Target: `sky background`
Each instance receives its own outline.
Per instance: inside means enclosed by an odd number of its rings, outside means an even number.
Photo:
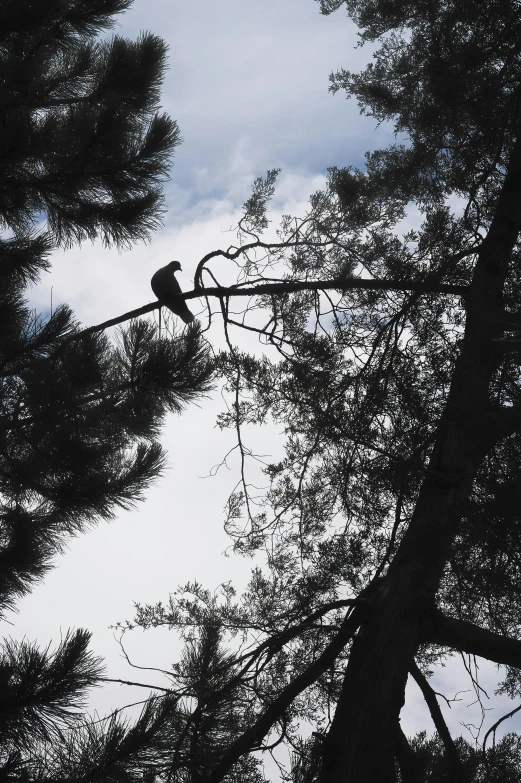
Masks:
[[[231,245],[243,202],[249,197],[254,178],[277,166],[282,169],[270,216],[275,226],[283,213],[303,215],[309,195],[325,185],[327,166],[364,165],[364,152],[390,144],[393,130],[359,114],[356,102],[328,92],[328,74],[342,67],[357,72],[371,57],[370,47],[357,48],[356,29],[342,10],[324,18],[314,0],[196,0],[135,0],[132,10],[120,16],[115,32],[133,39],[146,29],[162,36],[169,46],[169,66],[163,90],[163,108],[178,122],[184,143],[177,148],[170,180],[166,187],[167,212],[164,229],[156,233],[151,243],[121,254],[94,244],[54,253],[52,270],[29,293],[32,306],[46,312],[53,297],[54,305],[66,301],[85,325],[93,325],[155,300],[148,284],[153,271],[175,258],[182,262],[183,272],[177,276],[185,290],[191,287],[197,261],[208,252]],[[162,440],[169,456],[169,470],[146,495],[146,502],[72,541],[42,585],[38,586],[2,624],[3,635],[56,643],[69,627],[85,627],[93,632],[92,650],[105,658],[109,677],[166,684],[156,673],[135,671],[124,661],[110,625],[133,617],[133,602],[148,603],[164,602],[177,586],[195,578],[211,589],[230,579],[239,589],[246,585],[252,562],[223,554],[230,543],[223,531],[223,507],[238,478],[234,457],[216,472],[214,468],[234,444],[233,434],[214,427],[223,402],[217,393],[178,417],[169,417]],[[462,724],[480,726],[481,711],[461,660],[453,658],[430,682],[449,699],[462,692],[450,710],[442,698],[441,706],[453,734],[472,738]],[[125,644],[132,661],[140,666],[170,668],[179,649],[174,632],[163,629],[126,635]],[[514,705],[504,697],[493,697],[498,678],[495,665],[478,659],[481,686],[485,689],[485,730]],[[146,697],[147,691],[114,684],[93,693],[89,706],[101,714]],[[401,722],[407,736],[424,729],[431,735],[433,724],[415,684],[409,685]],[[282,444],[274,427],[249,434],[256,449],[275,458]],[[516,717],[502,726],[498,735],[521,728]]]

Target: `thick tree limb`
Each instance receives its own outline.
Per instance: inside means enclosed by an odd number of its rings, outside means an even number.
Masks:
[[[482,628],[472,623],[443,615],[442,611],[436,610],[425,619],[423,627],[423,641],[440,645],[485,658],[499,664],[508,665],[521,669],[521,641],[504,636]]]
[[[455,363],[445,410],[438,423],[435,443],[411,518],[387,572],[385,587],[378,595],[373,612],[364,624],[364,633],[353,645],[329,735],[334,751],[320,778],[321,783],[368,783],[391,780],[395,757],[395,726],[404,701],[408,669],[420,644],[425,608],[434,601],[461,517],[461,508],[470,495],[474,478],[491,442],[487,419],[490,411],[490,381],[497,365],[497,356],[490,340],[496,336],[508,266],[521,228],[521,140],[518,136],[512,149],[507,171],[488,233],[479,249],[471,284],[465,297],[467,315],[463,348]]]
[[[422,692],[438,734],[443,742],[448,760],[451,768],[453,783],[467,783],[467,779],[456,747],[444,719],[434,691],[421,671],[413,660],[408,670]]]

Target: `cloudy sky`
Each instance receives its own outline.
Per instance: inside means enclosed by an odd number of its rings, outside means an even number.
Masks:
[[[182,261],[181,285],[189,289],[197,261],[208,252],[233,242],[229,229],[236,224],[254,178],[275,167],[282,168],[271,217],[304,212],[309,195],[324,185],[327,166],[363,165],[363,151],[384,146],[391,140],[391,128],[375,128],[375,121],[360,115],[356,103],[328,92],[328,73],[342,67],[357,72],[370,57],[370,50],[357,48],[356,30],[342,10],[324,18],[312,0],[191,0],[135,0],[133,10],[119,17],[118,33],[134,39],[145,29],[161,35],[168,43],[170,65],[163,91],[163,108],[178,122],[184,141],[177,149],[171,179],[166,188],[168,212],[164,229],[149,243],[122,254],[91,245],[55,254],[52,271],[30,292],[32,306],[46,311],[52,294],[54,303],[67,301],[85,326],[98,323],[154,300],[148,284],[153,271],[174,258]],[[109,625],[133,616],[133,602],[163,602],[177,586],[195,578],[211,588],[231,578],[238,587],[245,585],[252,563],[223,555],[229,543],[223,532],[223,506],[237,479],[236,463],[213,470],[234,443],[232,434],[215,429],[215,418],[223,404],[217,395],[167,423],[162,441],[169,453],[169,470],[134,511],[119,514],[112,524],[103,524],[72,542],[42,586],[24,599],[2,628],[4,635],[37,639],[43,646],[58,639],[70,627],[86,627],[93,632],[92,650],[105,657],[110,678],[145,679],[125,663]],[[441,704],[453,733],[472,739],[462,723],[480,726],[481,712],[470,681],[460,660],[454,660],[430,682],[450,699],[463,690],[451,709]],[[176,646],[173,632],[160,630],[130,634],[124,641],[134,664],[168,668],[175,658]],[[415,685],[409,686],[401,723],[407,735],[434,728]],[[113,685],[94,693],[90,706],[102,713],[147,696],[143,690]],[[498,676],[494,666],[479,660],[480,683],[487,690],[485,728],[509,709],[510,703],[493,695]],[[252,434],[257,449],[275,456],[281,442],[274,430]],[[146,682],[161,682],[153,673],[147,673]]]

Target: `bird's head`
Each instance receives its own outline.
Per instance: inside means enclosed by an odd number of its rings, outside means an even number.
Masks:
[[[173,260],[175,261],[170,262],[167,266],[172,272],[180,271],[182,270],[181,263],[178,261]]]

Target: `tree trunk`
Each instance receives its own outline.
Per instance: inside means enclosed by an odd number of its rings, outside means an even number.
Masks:
[[[341,693],[327,742],[323,768],[322,783],[395,783],[394,770],[396,727],[405,698],[405,689],[409,667],[422,638],[421,618],[432,604],[458,522],[458,502],[467,496],[472,480],[466,477],[459,487],[437,485],[435,478],[428,478],[414,514],[422,516],[425,539],[414,541],[415,535],[406,536],[385,582],[374,601],[370,614],[353,643]],[[410,530],[415,528],[413,521]]]
[[[404,701],[408,668],[420,644],[422,616],[433,606],[441,577],[460,521],[463,506],[471,491],[473,479],[485,454],[492,448],[497,437],[494,427],[494,412],[489,401],[489,383],[499,358],[491,339],[497,334],[502,311],[502,294],[509,261],[521,227],[521,142],[517,139],[490,228],[480,249],[467,299],[467,320],[462,352],[456,362],[445,412],[440,420],[435,446],[411,521],[388,571],[385,581],[374,597],[368,618],[353,642],[341,693],[324,750],[322,783],[394,783],[396,728]]]

